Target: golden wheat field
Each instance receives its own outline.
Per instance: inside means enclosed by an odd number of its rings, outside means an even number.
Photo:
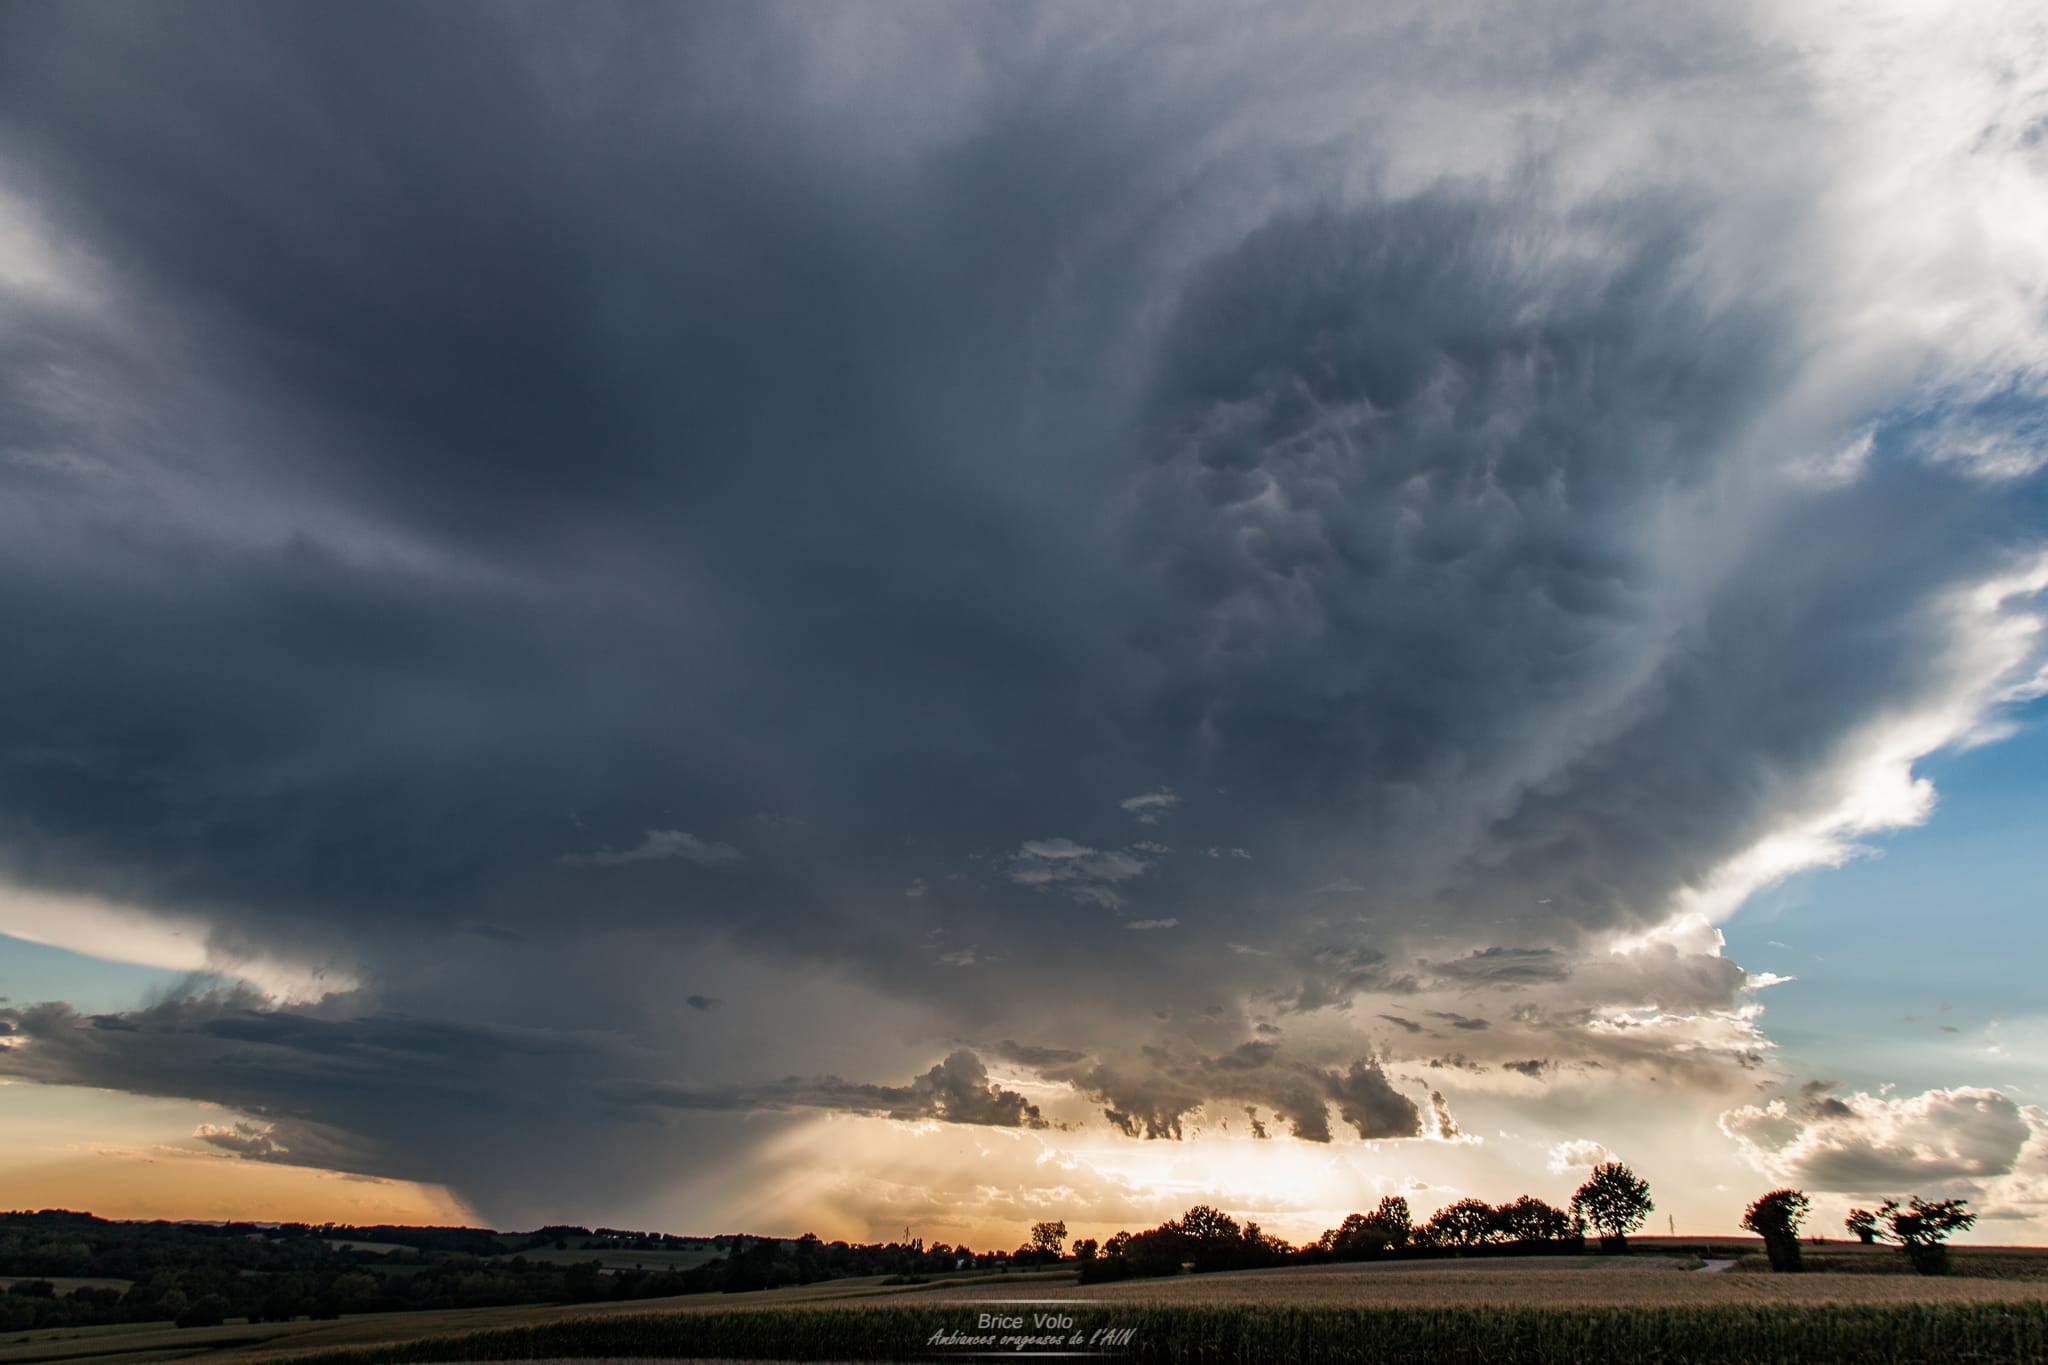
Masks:
[[[171,1359],[222,1365],[336,1350],[382,1355],[379,1346],[500,1329],[552,1329],[588,1322],[767,1313],[803,1310],[828,1317],[874,1310],[964,1311],[991,1304],[1070,1305],[1072,1311],[1220,1310],[1339,1312],[1347,1310],[1642,1310],[1859,1308],[1923,1306],[2048,1302],[2048,1281],[1904,1275],[1814,1273],[1794,1276],[1731,1273],[1685,1268],[1690,1262],[1666,1255],[1626,1258],[1503,1258],[1477,1262],[1430,1261],[1310,1266],[1079,1286],[1069,1276],[1000,1276],[968,1283],[903,1286],[867,1279],[740,1295],[702,1295],[621,1305],[567,1305],[354,1316],[340,1321],[237,1325],[183,1331],[155,1324],[0,1337],[0,1363],[120,1361],[124,1365]]]
[[[993,1297],[1066,1300],[1105,1305],[1329,1307],[1578,1306],[1592,1307],[1701,1306],[1764,1304],[1877,1304],[2048,1301],[2048,1281],[1826,1273],[1795,1275],[1730,1274],[1680,1268],[1681,1262],[1661,1258],[1591,1259],[1560,1265],[1554,1258],[1504,1258],[1479,1265],[1437,1261],[1309,1266],[1079,1286],[1070,1283],[940,1289],[918,1297],[918,1302],[974,1301]]]

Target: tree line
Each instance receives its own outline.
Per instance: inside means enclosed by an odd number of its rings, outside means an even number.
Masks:
[[[0,1331],[168,1320],[187,1326],[421,1309],[634,1299],[717,1292],[739,1293],[855,1276],[886,1276],[898,1282],[1071,1263],[1085,1282],[1323,1262],[1436,1256],[1578,1254],[1595,1234],[1603,1251],[1621,1252],[1654,1208],[1647,1183],[1621,1162],[1599,1165],[1563,1209],[1528,1195],[1500,1204],[1458,1199],[1417,1224],[1405,1198],[1392,1194],[1300,1247],[1204,1204],[1146,1231],[1078,1241],[1067,1253],[1064,1221],[1041,1222],[1015,1251],[985,1251],[917,1239],[869,1244],[729,1235],[706,1239],[562,1226],[517,1235],[474,1229],[306,1225],[122,1223],[57,1209],[0,1216]],[[1844,1226],[1863,1243],[1890,1242],[1923,1274],[1948,1270],[1946,1239],[1977,1221],[1964,1200],[1914,1197],[1851,1211]],[[1740,1225],[1761,1237],[1774,1271],[1801,1270],[1800,1231],[1812,1203],[1803,1191],[1770,1190],[1747,1207]],[[597,1256],[681,1250],[706,1252],[695,1265],[607,1265]],[[124,1280],[126,1288],[94,1283],[58,1290],[57,1279]]]
[[[1625,1251],[1627,1233],[1638,1229],[1653,1207],[1647,1184],[1619,1162],[1598,1166],[1564,1209],[1528,1194],[1496,1206],[1477,1199],[1455,1200],[1418,1225],[1404,1196],[1386,1195],[1370,1213],[1353,1213],[1308,1245],[1296,1247],[1208,1206],[1197,1206],[1179,1218],[1139,1234],[1120,1232],[1099,1247],[1087,1240],[1075,1247],[1082,1282],[1281,1265],[1285,1264],[1478,1254],[1576,1254],[1583,1251],[1588,1230],[1598,1233],[1604,1250]]]
[[[1866,1245],[1884,1241],[1897,1246],[1915,1270],[1928,1275],[1945,1274],[1950,1267],[1945,1239],[1974,1225],[1977,1217],[1962,1199],[1926,1200],[1915,1194],[1903,1207],[1897,1199],[1887,1199],[1875,1210],[1853,1208],[1844,1220],[1845,1229]],[[1784,1187],[1761,1196],[1747,1208],[1740,1225],[1763,1238],[1772,1270],[1797,1273],[1803,1267],[1798,1233],[1812,1202],[1803,1191]]]

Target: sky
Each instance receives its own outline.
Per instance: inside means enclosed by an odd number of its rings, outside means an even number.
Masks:
[[[1985,1242],[2048,1239],[2048,906],[2048,17],[2028,3],[1398,5],[66,3],[0,9],[0,1006],[0,1205],[166,1216],[594,1225],[1015,1246],[1041,1217],[1099,1236],[1210,1203],[1299,1241],[1396,1192],[1422,1213],[1461,1197],[1566,1199],[1599,1160],[1624,1159],[1651,1183],[1657,1231],[1726,1232],[1765,1189],[1805,1188],[1825,1230],[1851,1205],[1915,1193],[1969,1198]]]

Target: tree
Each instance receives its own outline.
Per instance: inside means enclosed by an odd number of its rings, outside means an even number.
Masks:
[[[1852,1209],[1844,1221],[1845,1228],[1858,1237],[1859,1242],[1865,1245],[1873,1244],[1876,1240],[1877,1218],[1872,1211],[1864,1209]]]
[[[1094,1261],[1097,1256],[1099,1248],[1096,1239],[1084,1239],[1077,1242],[1073,1249],[1076,1260],[1084,1264]]]
[[[1064,1220],[1036,1223],[1032,1229],[1032,1246],[1038,1251],[1055,1258],[1059,1257],[1067,1235],[1067,1229]]]
[[[1412,1215],[1406,1198],[1396,1195],[1383,1196],[1374,1213],[1367,1218],[1368,1225],[1384,1234],[1389,1245],[1397,1250],[1406,1246],[1413,1235]]]
[[[1901,1208],[1896,1200],[1886,1200],[1876,1213],[1875,1220],[1881,1227],[1876,1236],[1898,1244],[1916,1270],[1925,1275],[1945,1274],[1948,1268],[1947,1248],[1943,1244],[1949,1233],[1966,1230],[1976,1222],[1976,1215],[1967,1211],[1965,1199],[1926,1201],[1915,1194],[1907,1207]]]
[[[1434,1242],[1439,1245],[1463,1248],[1477,1247],[1491,1239],[1495,1229],[1492,1207],[1481,1200],[1467,1198],[1453,1203],[1437,1211],[1426,1225]]]
[[[1798,1230],[1810,1206],[1810,1198],[1796,1189],[1782,1188],[1762,1195],[1748,1207],[1739,1225],[1762,1236],[1773,1272],[1796,1273],[1801,1269],[1801,1261]]]
[[[1366,1214],[1354,1213],[1346,1216],[1339,1228],[1325,1231],[1317,1244],[1323,1252],[1342,1259],[1366,1259],[1383,1253],[1391,1243],[1388,1237]]]
[[[1647,1183],[1621,1162],[1607,1162],[1595,1168],[1590,1179],[1574,1194],[1570,1211],[1601,1233],[1603,1251],[1626,1252],[1626,1234],[1640,1227],[1654,1208]]]
[[[1191,1208],[1178,1220],[1163,1226],[1180,1234],[1194,1269],[1199,1272],[1238,1268],[1246,1262],[1247,1251],[1242,1230],[1236,1220],[1211,1206],[1198,1205]]]
[[[1498,1234],[1510,1242],[1535,1243],[1567,1240],[1573,1236],[1573,1221],[1566,1212],[1538,1198],[1526,1195],[1493,1210],[1493,1221]]]

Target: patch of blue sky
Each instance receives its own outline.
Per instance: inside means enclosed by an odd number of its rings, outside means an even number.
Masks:
[[[1872,842],[1875,852],[1839,868],[1810,871],[1758,894],[1724,927],[1730,956],[1747,967],[1799,978],[1762,993],[1766,1031],[1780,1046],[1780,1061],[1803,1077],[1839,1078],[1856,1089],[1891,1083],[1908,1092],[1938,1085],[2011,1085],[2031,1102],[2048,1102],[2048,1068],[2014,1037],[2039,1033],[2048,1005],[2048,751],[2048,702],[2037,701],[2019,715],[2020,731],[2010,738],[1974,749],[1934,756],[1917,769],[1934,782],[1940,799],[1927,823]]]
[[[37,1003],[60,1000],[86,1013],[106,1013],[134,1009],[193,988],[193,974],[180,970],[111,961],[0,934],[0,995],[8,1006],[18,1008]]]

